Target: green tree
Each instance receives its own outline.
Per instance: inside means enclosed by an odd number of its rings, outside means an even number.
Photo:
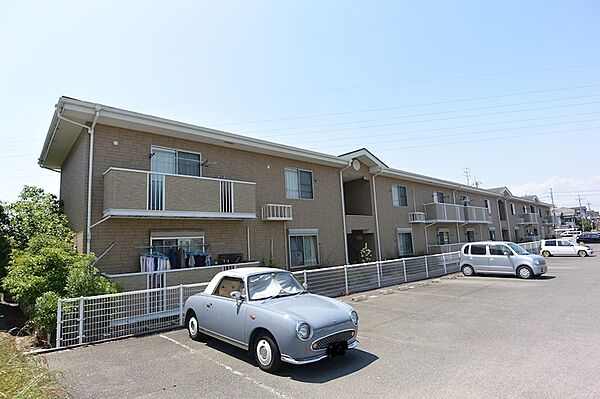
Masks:
[[[8,237],[8,218],[4,210],[4,206],[0,202],[0,281],[5,277],[6,273],[6,269],[8,262],[10,254],[11,248]]]
[[[19,196],[19,199],[13,203],[9,204],[5,207],[6,217],[5,225],[6,227],[6,234],[10,244],[13,248],[22,250],[26,248],[30,240],[35,236],[42,235],[54,237],[65,242],[72,243],[73,237],[73,233],[68,227],[68,222],[66,217],[61,211],[59,202],[55,195],[46,193],[41,188],[32,186],[25,186]]]

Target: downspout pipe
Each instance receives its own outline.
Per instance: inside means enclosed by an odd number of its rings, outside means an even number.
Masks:
[[[382,260],[381,256],[380,233],[378,215],[377,196],[376,189],[376,185],[375,181],[377,176],[381,174],[384,170],[380,170],[380,171],[373,175],[372,181],[373,185],[373,198],[374,202],[375,220],[376,229],[377,237],[377,242],[378,260]]]
[[[344,193],[343,180],[343,172],[351,166],[353,160],[350,160],[347,166],[340,170],[339,176],[341,200],[342,214],[343,236],[345,263],[347,265],[349,264],[348,245],[347,241],[346,220],[345,197]]]
[[[100,115],[101,107],[100,105],[96,104],[94,117],[91,126],[86,125],[66,118],[59,112],[57,116],[59,119],[76,125],[86,129],[90,137],[89,149],[88,170],[87,199],[86,231],[86,253],[90,253],[91,249],[91,228],[92,230],[91,217],[92,191],[93,163],[94,135],[94,130],[98,119]]]

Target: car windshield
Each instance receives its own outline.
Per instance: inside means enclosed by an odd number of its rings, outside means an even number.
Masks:
[[[528,251],[519,245],[514,243],[510,243],[509,245],[516,254],[521,255],[527,255],[529,254]]]
[[[292,274],[288,272],[274,272],[250,276],[248,279],[249,299],[252,300],[260,300],[277,297],[293,295],[299,294],[305,292],[304,288]]]

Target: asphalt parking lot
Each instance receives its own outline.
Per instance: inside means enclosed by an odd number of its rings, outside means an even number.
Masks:
[[[44,355],[50,368],[62,372],[64,383],[75,398],[367,398],[413,398],[420,397],[449,398],[502,397],[551,398],[600,397],[600,256],[588,258],[549,258],[549,273],[541,278],[527,281],[508,277],[473,277],[446,278],[424,284],[414,283],[385,296],[374,290],[366,300],[353,303],[360,315],[359,348],[345,355],[306,366],[287,366],[275,375],[266,374],[252,364],[246,352],[211,339],[205,342],[195,342],[189,339],[185,329],[52,353]]]

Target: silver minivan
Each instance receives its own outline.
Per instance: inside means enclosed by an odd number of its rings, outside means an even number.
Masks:
[[[465,244],[462,248],[460,254],[460,265],[462,273],[466,276],[471,276],[478,273],[487,273],[512,274],[524,279],[528,279],[548,272],[545,259],[538,255],[530,254],[523,248],[517,244],[510,242],[486,241],[484,242],[476,242]]]

